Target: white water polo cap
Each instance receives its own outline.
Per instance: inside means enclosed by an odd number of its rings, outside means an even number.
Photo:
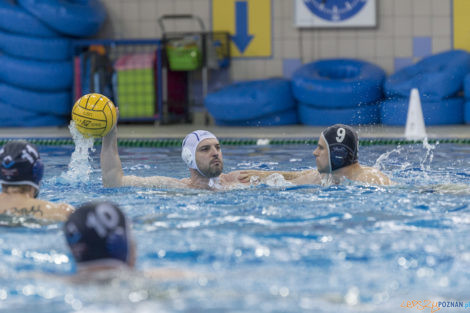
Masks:
[[[196,154],[196,150],[200,142],[206,139],[218,139],[215,135],[208,131],[204,130],[197,130],[187,135],[183,141],[182,146],[182,153],[181,155],[183,160],[188,167],[188,168],[195,169],[202,175],[205,176],[198,168],[196,162],[195,156]]]

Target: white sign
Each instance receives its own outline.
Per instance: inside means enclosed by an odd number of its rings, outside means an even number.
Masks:
[[[340,27],[372,27],[376,26],[376,0],[295,0],[295,25],[298,27],[329,27],[333,28]]]

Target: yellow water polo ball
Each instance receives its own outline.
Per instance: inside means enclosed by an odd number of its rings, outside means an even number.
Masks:
[[[83,96],[76,101],[72,110],[72,119],[75,123],[76,127],[80,133],[87,137],[104,137],[113,127],[117,120],[116,109],[112,101],[105,96],[97,93],[91,93]]]

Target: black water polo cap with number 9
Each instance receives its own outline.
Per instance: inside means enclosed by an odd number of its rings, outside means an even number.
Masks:
[[[324,130],[321,135],[326,143],[329,154],[330,168],[330,172],[355,163],[358,161],[358,136],[355,130],[349,126],[342,124],[336,124],[329,127]]]

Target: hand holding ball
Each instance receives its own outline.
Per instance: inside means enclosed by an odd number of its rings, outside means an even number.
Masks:
[[[76,127],[80,133],[86,137],[103,137],[113,128],[117,121],[116,108],[110,99],[103,95],[95,93],[91,93],[83,96],[76,101],[72,110],[72,120],[75,121]]]

